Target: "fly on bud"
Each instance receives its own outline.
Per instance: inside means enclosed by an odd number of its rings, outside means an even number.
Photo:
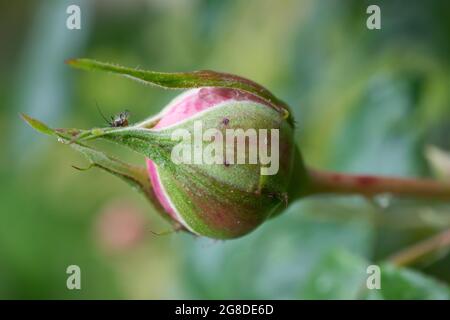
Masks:
[[[104,121],[111,127],[124,127],[128,126],[128,119],[131,113],[127,110],[124,111],[115,116],[111,116],[109,121],[103,113],[97,103],[97,108]]]

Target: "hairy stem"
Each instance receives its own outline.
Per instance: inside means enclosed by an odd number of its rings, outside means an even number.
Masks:
[[[313,169],[309,169],[308,173],[311,185],[309,190],[311,194],[329,193],[340,194],[358,194],[368,197],[372,197],[381,194],[390,194],[396,196],[422,198],[450,201],[450,183],[443,183],[428,179],[399,178],[369,175],[357,175],[338,173]]]

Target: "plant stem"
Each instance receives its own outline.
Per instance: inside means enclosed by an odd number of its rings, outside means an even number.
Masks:
[[[368,197],[372,197],[381,194],[389,194],[397,196],[423,198],[450,201],[450,183],[443,183],[428,179],[399,178],[369,175],[356,175],[325,171],[314,169],[309,169],[308,173],[310,181],[310,187],[309,192],[312,194],[329,193],[342,194],[358,194]]]
[[[450,246],[450,229],[448,229],[430,238],[420,242],[397,253],[391,256],[388,260],[392,263],[398,266],[402,266],[409,265],[415,262],[421,258],[431,253]]]

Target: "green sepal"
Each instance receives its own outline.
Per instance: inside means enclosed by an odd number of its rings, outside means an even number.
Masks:
[[[172,223],[176,229],[180,229],[180,225],[170,218],[161,206],[154,193],[145,167],[129,164],[93,148],[81,142],[79,137],[87,137],[93,139],[93,137],[98,137],[108,129],[79,130],[77,129],[53,129],[41,122],[25,114],[20,114],[23,120],[31,126],[32,128],[41,133],[52,136],[57,137],[59,141],[70,146],[85,156],[90,163],[88,167],[83,169],[73,165],[74,169],[85,170],[95,167],[99,168],[120,178],[131,186],[145,195],[153,205],[160,215],[168,221]]]
[[[293,125],[293,120],[290,114],[288,105],[276,97],[267,89],[255,82],[245,78],[236,75],[208,70],[202,70],[190,72],[177,72],[171,73],[141,70],[137,68],[129,68],[113,64],[101,62],[89,59],[70,59],[65,62],[71,66],[82,69],[89,70],[96,70],[109,72],[121,75],[140,82],[165,88],[179,89],[183,89],[205,87],[219,87],[236,89],[251,93],[261,98],[267,102],[274,108],[281,113],[283,118]]]

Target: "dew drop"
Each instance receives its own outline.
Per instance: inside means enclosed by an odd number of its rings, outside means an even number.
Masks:
[[[376,196],[374,199],[374,201],[380,208],[385,209],[389,208],[392,202],[392,196],[389,194],[381,194],[383,195]]]

